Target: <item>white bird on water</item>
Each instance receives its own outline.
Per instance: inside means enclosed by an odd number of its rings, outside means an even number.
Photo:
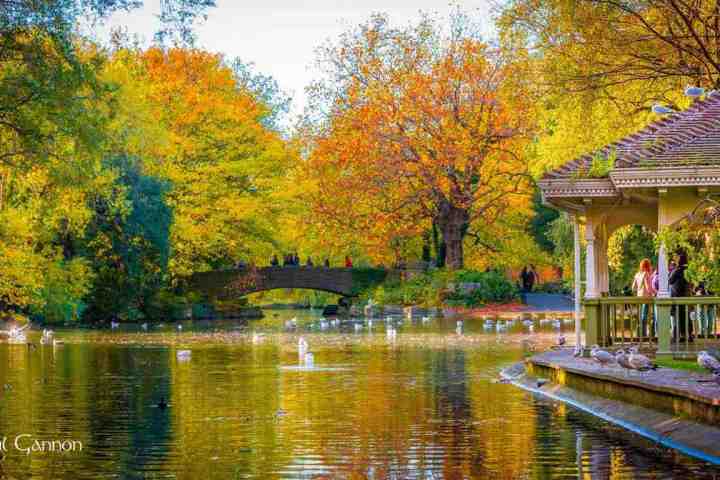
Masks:
[[[110,325],[112,330],[118,329],[119,327],[119,322],[111,321]]]
[[[53,331],[48,329],[44,329],[42,333],[42,336],[40,342],[41,344],[48,345],[53,343],[54,332]]]
[[[430,321],[430,317],[428,316],[423,316],[421,320],[422,320],[422,323],[428,323]]]
[[[304,356],[303,362],[305,367],[313,367],[314,365],[314,356],[312,352],[307,352]]]
[[[712,373],[716,374],[720,373],[720,362],[706,351],[700,351],[697,356],[697,364],[702,368],[706,369]]]
[[[304,364],[305,361],[305,357],[309,350],[309,345],[307,341],[306,341],[304,337],[300,337],[298,340],[298,357],[300,364]]]
[[[615,359],[612,354],[604,350],[600,349],[600,348],[597,344],[592,346],[591,353],[591,358],[598,363],[603,366],[605,366],[615,361]]]
[[[180,331],[184,330],[183,329],[183,326],[180,324],[177,325],[177,330]]]
[[[149,330],[148,329],[148,323],[144,323],[142,324],[141,325],[141,329],[145,331]]]
[[[176,354],[176,358],[180,361],[186,361],[190,359],[191,357],[191,350],[178,350]]]

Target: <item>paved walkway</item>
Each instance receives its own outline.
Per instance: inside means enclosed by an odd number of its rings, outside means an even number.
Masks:
[[[573,300],[570,296],[561,294],[533,293],[524,294],[526,304],[529,310],[530,311],[545,312],[549,311],[562,312],[572,312],[574,308]]]

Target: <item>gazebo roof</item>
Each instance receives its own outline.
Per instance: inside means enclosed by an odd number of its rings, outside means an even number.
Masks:
[[[702,100],[695,101],[688,109],[672,114],[652,123],[638,132],[591,153],[583,155],[545,174],[539,183],[545,197],[549,199],[556,197],[618,197],[619,189],[628,188],[695,186],[720,186],[720,92],[711,92]],[[599,161],[613,163],[600,175],[594,175],[592,171],[593,163]]]

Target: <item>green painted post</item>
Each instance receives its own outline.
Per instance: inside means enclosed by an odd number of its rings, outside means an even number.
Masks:
[[[585,347],[583,353],[584,356],[589,356],[590,348],[595,344],[600,344],[599,340],[600,332],[600,302],[596,299],[588,299],[583,302],[585,313]]]
[[[672,335],[671,328],[671,308],[672,300],[658,298],[654,300],[657,307],[657,313],[658,317],[657,328],[658,346],[656,354],[657,357],[672,357],[671,340]]]

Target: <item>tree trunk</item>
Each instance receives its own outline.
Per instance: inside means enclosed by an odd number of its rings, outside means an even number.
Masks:
[[[463,241],[466,231],[466,227],[469,222],[469,214],[467,210],[456,207],[448,203],[441,205],[439,211],[439,215],[436,221],[439,228],[442,234],[443,242],[446,247],[446,259],[445,263],[449,269],[453,270],[462,269],[464,265]]]
[[[445,243],[439,240],[439,234],[436,222],[434,220],[432,223],[432,236],[433,244],[435,255],[435,266],[442,269],[445,265],[446,253],[446,247]]]

